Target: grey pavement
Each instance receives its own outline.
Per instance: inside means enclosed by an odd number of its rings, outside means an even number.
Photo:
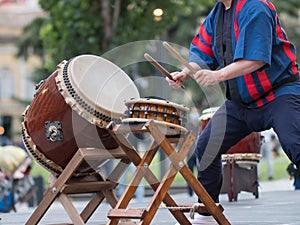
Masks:
[[[238,202],[229,202],[226,194],[221,194],[220,201],[224,209],[224,214],[231,223],[235,225],[271,225],[300,225],[300,191],[295,191],[293,188],[292,181],[288,180],[278,180],[280,181],[262,182],[260,183],[259,194],[259,198],[255,198],[252,193],[242,192],[238,195]],[[0,225],[24,225],[32,213],[35,208],[30,208],[25,205],[17,205],[17,212],[0,214]],[[39,224],[54,224],[71,223],[71,221],[58,201],[53,203],[50,208],[42,219]],[[169,211],[162,204],[154,217],[151,224],[156,225],[172,225],[176,223],[175,219]],[[107,214],[111,207],[104,201],[86,224],[91,225],[96,225],[105,224],[107,221]],[[189,197],[187,193],[180,193],[172,195],[177,203],[186,203],[191,204],[196,202],[197,200],[196,196]],[[146,208],[151,198],[147,196],[142,203],[132,200],[128,208]],[[86,201],[81,200],[77,200],[73,202],[79,211],[85,206]]]

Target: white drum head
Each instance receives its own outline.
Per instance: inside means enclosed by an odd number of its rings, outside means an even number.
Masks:
[[[95,55],[81,55],[72,59],[68,67],[69,78],[72,85],[78,94],[93,107],[99,108],[109,112],[113,115],[122,115],[126,109],[123,101],[133,98],[139,98],[139,93],[137,88],[134,83],[124,71],[110,61]]]

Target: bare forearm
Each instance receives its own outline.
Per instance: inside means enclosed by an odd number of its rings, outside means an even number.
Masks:
[[[257,70],[265,65],[265,62],[261,61],[253,60],[247,60],[241,59],[217,71],[216,72],[216,77],[219,83],[220,82],[227,80],[246,74],[253,72]]]
[[[201,69],[201,67],[195,63],[189,63],[193,67],[193,71],[191,71],[187,68],[183,69],[183,71],[174,73],[173,76],[176,82],[168,81],[172,86],[180,87],[184,81],[193,78],[199,85],[203,86],[207,86],[214,85],[221,82],[240,76],[253,72],[259,69],[265,65],[265,63],[261,61],[249,60],[245,60],[241,59],[219,70],[214,71],[205,69]]]

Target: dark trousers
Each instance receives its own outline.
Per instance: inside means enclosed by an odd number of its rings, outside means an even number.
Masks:
[[[193,155],[188,159],[187,164],[190,170],[194,173],[194,169],[196,165],[196,158],[195,154],[191,154]],[[188,192],[189,196],[192,196],[194,192],[192,188],[188,185],[187,188],[188,188]]]
[[[284,95],[277,98],[270,103],[262,107],[253,109],[249,109],[232,101],[226,100],[220,108],[214,115],[198,138],[195,154],[196,154],[198,162],[198,179],[211,196],[215,202],[219,201],[219,195],[222,183],[222,169],[221,154],[225,154],[230,148],[252,132],[258,132],[272,128],[278,136],[281,145],[284,151],[292,162],[300,167],[300,95]]]

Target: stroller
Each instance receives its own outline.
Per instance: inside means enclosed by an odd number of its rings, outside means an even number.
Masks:
[[[34,183],[34,181],[30,173],[32,161],[31,157],[25,152],[25,150],[16,146],[2,146],[0,149],[0,212],[4,213],[12,211],[12,210],[16,212],[16,203],[23,203],[28,202],[31,197],[33,196],[37,189]]]

